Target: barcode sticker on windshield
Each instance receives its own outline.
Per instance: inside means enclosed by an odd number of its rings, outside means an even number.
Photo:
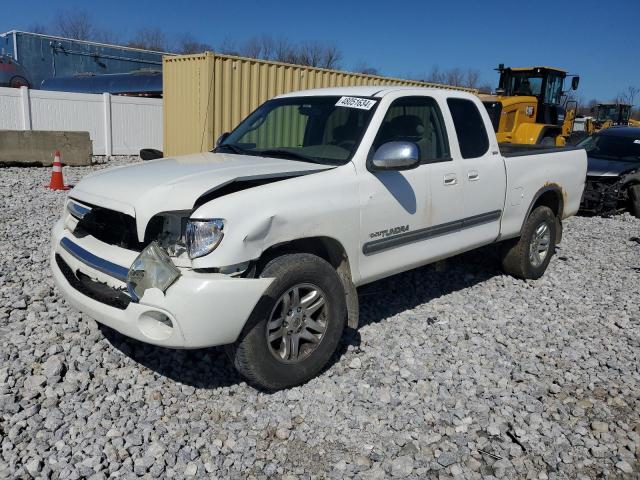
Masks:
[[[368,99],[355,97],[342,96],[335,106],[339,106],[358,109],[369,110],[375,105],[376,101]]]

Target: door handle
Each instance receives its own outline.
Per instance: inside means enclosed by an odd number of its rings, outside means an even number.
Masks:
[[[450,186],[453,185],[457,184],[457,179],[455,174],[445,174],[444,177],[444,185]]]
[[[468,180],[471,181],[477,181],[479,178],[479,172],[476,170],[472,170],[468,172]]]

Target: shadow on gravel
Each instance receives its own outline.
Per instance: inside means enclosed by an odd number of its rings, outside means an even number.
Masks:
[[[490,246],[479,249],[448,259],[443,262],[422,267],[387,278],[362,287],[359,292],[360,308],[360,326],[376,323],[389,317],[453,292],[472,286],[502,273],[496,246]]]
[[[416,269],[369,284],[359,290],[360,308],[360,326],[373,324],[442,296],[474,285],[501,273],[495,247],[486,247],[449,259],[445,262]],[[213,389],[237,384],[246,381],[236,371],[221,347],[192,350],[177,350],[158,347],[137,341],[99,324],[104,337],[118,350],[140,364],[157,373],[180,383],[198,388]],[[350,346],[359,347],[361,342],[359,331],[347,327],[338,350],[324,370],[331,368],[347,351]],[[439,320],[433,317],[433,324]]]
[[[178,350],[154,346],[129,338],[106,326],[98,324],[101,331],[106,339],[117,349],[138,363],[159,374],[183,384],[199,388],[213,389],[237,384],[244,381],[233,367],[223,349],[218,347],[192,350]]]

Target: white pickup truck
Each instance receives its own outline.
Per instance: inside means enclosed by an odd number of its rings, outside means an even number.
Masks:
[[[311,90],[282,95],[263,104],[233,131],[220,137],[215,151],[163,159],[97,172],[86,177],[70,191],[61,220],[53,228],[51,262],[56,284],[69,302],[98,321],[139,341],[175,348],[193,348],[224,345],[234,365],[252,383],[268,390],[297,385],[317,375],[336,350],[345,326],[358,327],[358,286],[488,244],[501,242],[504,271],[517,277],[535,279],[543,274],[561,237],[561,221],[577,212],[584,186],[587,162],[584,150],[514,146],[498,146],[488,114],[477,97],[460,91],[376,86]]]

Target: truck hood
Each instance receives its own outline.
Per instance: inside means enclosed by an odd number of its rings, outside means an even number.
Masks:
[[[191,210],[200,197],[235,181],[285,178],[298,176],[332,168],[331,166],[291,160],[265,157],[204,152],[191,155],[155,160],[96,172],[87,176],[71,190],[70,197],[93,206],[98,206],[130,215],[136,219],[138,239],[142,239],[148,222],[155,214],[168,211]]]
[[[587,176],[600,177],[610,177],[619,176],[630,171],[640,168],[640,162],[620,161],[605,159],[589,156],[588,159],[588,165]]]

